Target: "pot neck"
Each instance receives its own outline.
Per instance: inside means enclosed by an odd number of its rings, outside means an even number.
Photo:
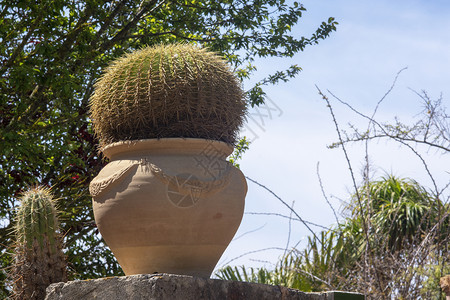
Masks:
[[[186,155],[204,155],[209,156],[211,155],[225,159],[228,156],[233,152],[233,147],[225,142],[212,140],[189,138],[165,138],[161,139],[149,139],[125,141],[116,142],[105,146],[101,150],[105,156],[112,160],[116,159],[124,155],[144,153],[147,155],[169,154],[178,154],[182,153]]]

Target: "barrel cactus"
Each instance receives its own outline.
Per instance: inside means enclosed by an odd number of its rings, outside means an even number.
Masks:
[[[55,202],[49,189],[41,187],[35,187],[26,192],[21,196],[15,222],[15,241],[14,260],[10,275],[13,282],[13,295],[14,299],[44,299],[47,286],[53,283],[67,280],[66,270],[67,264],[62,249],[62,238],[59,232],[58,212],[55,206]]]
[[[102,146],[118,141],[127,140],[180,137],[189,138],[199,138],[222,141],[231,144],[235,144],[238,131],[242,124],[246,113],[246,105],[240,83],[223,59],[213,52],[188,44],[173,44],[171,45],[160,45],[144,48],[128,54],[114,61],[96,83],[94,92],[90,100],[91,115],[93,126]]]

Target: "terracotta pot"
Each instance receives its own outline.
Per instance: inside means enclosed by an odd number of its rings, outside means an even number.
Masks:
[[[169,138],[171,139],[153,139],[114,143],[104,147],[103,152],[111,161],[90,184],[90,192],[93,198],[94,215],[99,231],[119,262],[126,275],[152,273],[159,272],[209,277],[215,266],[236,232],[242,219],[247,185],[244,176],[241,171],[230,164],[224,159],[233,151],[232,147],[222,142],[199,139]]]

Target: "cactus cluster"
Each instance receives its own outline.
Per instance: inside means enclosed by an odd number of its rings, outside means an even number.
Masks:
[[[117,141],[156,138],[182,137],[189,138],[201,138],[222,141],[230,144],[234,144],[246,113],[246,105],[240,83],[223,59],[213,52],[188,44],[173,44],[148,47],[128,54],[112,63],[95,85],[95,90],[90,100],[91,114],[92,121],[101,146]]]
[[[35,187],[26,192],[21,196],[15,222],[15,231],[14,260],[10,275],[13,282],[13,299],[44,299],[47,286],[53,283],[67,280],[66,268],[67,264],[65,257],[62,251],[62,238],[59,232],[59,227],[58,212],[56,208],[54,199],[49,189],[40,187]]]

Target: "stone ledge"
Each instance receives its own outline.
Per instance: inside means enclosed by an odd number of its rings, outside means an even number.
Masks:
[[[227,299],[231,300],[244,299],[283,299],[288,300],[292,299],[307,300],[365,300],[362,294],[342,292],[307,293],[279,286],[213,279],[207,279],[182,275],[162,274],[144,274],[128,276],[103,278],[94,280],[74,281],[53,284],[48,287],[46,300],[80,300],[87,299],[110,300],[118,300],[131,299],[135,300],[154,299],[162,300],[177,299],[189,300],[206,299]]]

